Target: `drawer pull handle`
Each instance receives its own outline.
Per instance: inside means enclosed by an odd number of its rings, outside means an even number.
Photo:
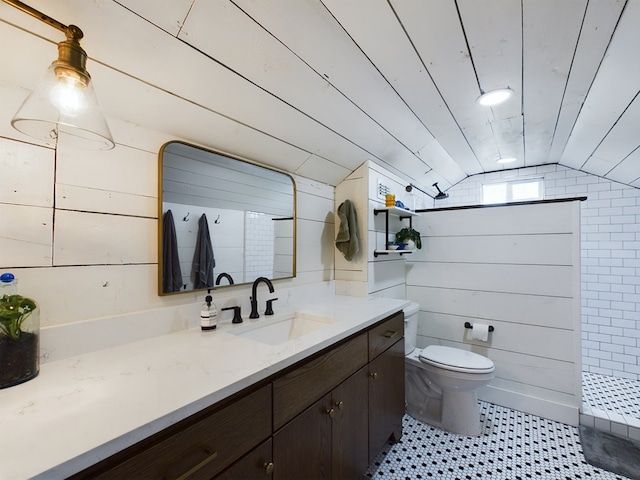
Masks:
[[[392,339],[398,336],[399,332],[400,331],[392,331],[390,330],[383,334],[383,337],[390,339]]]
[[[217,453],[218,452],[207,446],[203,446],[202,449],[209,455],[205,458],[186,472],[177,477],[170,477],[176,480],[185,480],[194,473],[202,468],[212,461],[217,457]]]
[[[336,400],[335,405],[339,410],[343,410],[344,405],[342,401],[337,401]]]
[[[272,462],[265,462],[263,466],[266,475],[270,475],[273,473],[274,469],[274,463]]]
[[[332,408],[330,409],[326,409],[326,413],[328,414],[330,418],[334,418],[335,414],[335,410]]]
[[[370,371],[369,376],[375,380],[376,380],[378,376],[377,372],[371,372]]]

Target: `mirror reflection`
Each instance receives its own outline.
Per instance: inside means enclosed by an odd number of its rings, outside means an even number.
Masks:
[[[272,279],[295,277],[295,185],[292,176],[224,154],[176,141],[165,144],[160,151],[159,234],[159,293],[163,295],[253,282],[258,277],[263,276]]]

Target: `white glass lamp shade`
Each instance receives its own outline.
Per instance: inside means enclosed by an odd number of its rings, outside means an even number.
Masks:
[[[90,79],[80,79],[72,72],[67,73],[57,65],[52,64],[37,87],[25,100],[11,122],[12,126],[21,132],[53,146],[59,143],[74,148],[89,150],[109,150],[115,146],[111,133],[96,96]]]

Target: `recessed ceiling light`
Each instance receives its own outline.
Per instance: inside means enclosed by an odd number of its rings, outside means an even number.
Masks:
[[[515,157],[504,157],[506,158],[501,158],[496,161],[496,163],[502,164],[506,164],[514,162],[517,160]]]
[[[477,100],[480,105],[487,106],[492,106],[497,105],[504,102],[512,96],[514,92],[509,88],[502,89],[498,89],[483,93]]]

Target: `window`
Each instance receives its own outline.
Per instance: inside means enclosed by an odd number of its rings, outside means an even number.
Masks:
[[[482,204],[488,204],[503,203],[538,200],[542,200],[544,189],[543,179],[533,179],[510,181],[499,183],[484,184],[482,187]]]

